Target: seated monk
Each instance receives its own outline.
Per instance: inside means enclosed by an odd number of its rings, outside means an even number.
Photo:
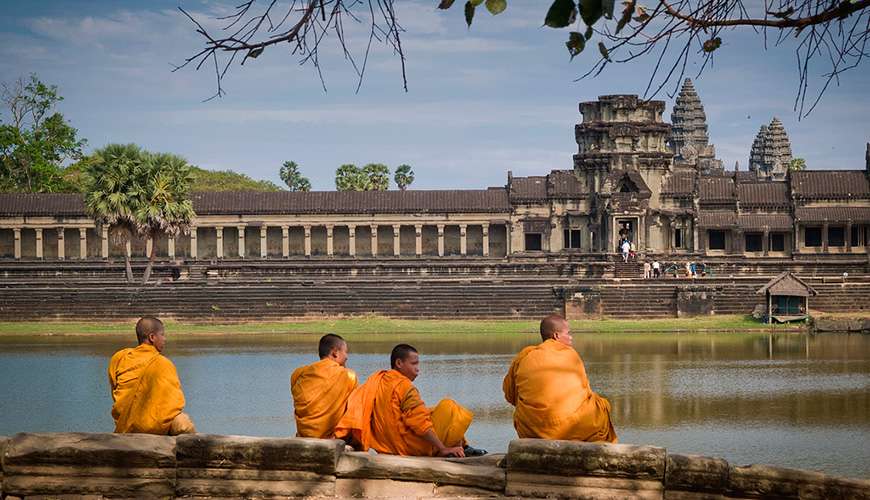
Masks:
[[[503,383],[503,390],[507,402],[515,406],[514,425],[519,437],[567,440],[617,442],[617,437],[610,419],[610,402],[592,391],[581,358],[572,346],[573,341],[567,320],[559,316],[553,315],[541,320],[540,331],[543,342],[537,345],[526,347],[514,359]]]
[[[114,404],[111,412],[116,424],[115,433],[142,433],[166,435],[174,435],[197,432],[189,416],[182,411],[186,403],[174,364],[161,354],[166,343],[164,326],[159,319],[152,317],[143,317],[135,324],[139,347],[122,349],[112,356],[108,369],[109,383]]]
[[[357,384],[356,374],[345,366],[348,356],[348,346],[342,337],[334,334],[327,334],[320,339],[318,349],[320,361],[296,369],[291,376],[290,384],[298,437],[306,437],[330,439],[334,437],[336,425],[345,412],[348,398]]]
[[[380,453],[411,456],[463,457],[467,455],[483,455],[485,451],[466,446],[464,436],[474,416],[470,411],[449,399],[442,400],[432,410],[426,407],[413,383],[419,373],[419,354],[415,348],[405,343],[394,347],[391,354],[391,369],[377,372],[351,394],[348,404],[348,410],[339,423],[336,432],[336,436],[354,444],[355,448],[361,451],[375,450]]]

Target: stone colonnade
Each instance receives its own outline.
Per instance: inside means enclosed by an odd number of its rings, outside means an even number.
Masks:
[[[169,238],[162,236],[156,240],[135,238],[123,245],[110,240],[107,228],[95,229],[93,224],[56,226],[42,225],[25,225],[0,228],[0,257],[19,259],[105,259],[126,255],[148,257],[156,244],[156,256],[166,258],[228,258],[259,259],[321,256],[378,257],[440,257],[452,255],[464,256],[503,257],[510,253],[510,228],[506,221],[477,221],[418,223],[338,223],[334,224],[312,223],[213,223],[198,221],[189,234]]]

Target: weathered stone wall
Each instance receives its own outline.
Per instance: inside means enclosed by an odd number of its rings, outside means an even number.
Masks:
[[[511,441],[507,454],[464,459],[438,459],[345,452],[342,441],[295,438],[263,438],[198,434],[175,437],[140,435],[65,433],[57,434],[19,434],[10,439],[0,437],[2,495],[7,499],[198,498],[276,498],[301,497],[350,498],[427,498],[450,497],[479,498],[557,498],[718,499],[737,498],[820,499],[870,499],[870,481],[833,477],[821,473],[767,466],[732,466],[723,459],[667,453],[663,448],[622,444],[617,445],[526,439]]]

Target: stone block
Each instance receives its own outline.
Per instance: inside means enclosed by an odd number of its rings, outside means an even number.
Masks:
[[[656,447],[622,444],[603,444],[556,440],[526,439],[519,439],[511,441],[506,459],[508,472],[537,473],[558,476],[589,476],[623,478],[642,480],[663,481],[666,467],[666,449]]]
[[[668,491],[678,490],[693,492],[700,492],[723,493],[728,485],[729,471],[729,463],[723,459],[691,455],[669,454],[667,458],[667,466],[664,483]]]
[[[505,492],[506,496],[511,497],[546,498],[563,498],[593,500],[632,499],[643,500],[663,500],[664,489],[663,485],[659,480],[643,479],[635,479],[616,477],[601,477],[558,475],[549,475],[538,473],[517,472],[509,470],[507,474],[507,480]]]
[[[17,434],[7,445],[3,462],[4,473],[3,490],[4,495],[25,497],[67,495],[93,495],[108,498],[164,497],[173,496],[175,491],[175,438],[141,434],[108,434],[58,433],[54,434]]]
[[[3,466],[5,451],[10,438],[4,436],[0,436],[0,498],[3,498],[3,486],[2,486],[4,474],[4,468]]]
[[[337,475],[339,478],[392,479],[400,481],[408,481],[431,482],[440,485],[451,485],[475,487],[491,491],[503,491],[505,484],[505,470],[493,464],[480,465],[481,462],[461,463],[462,459],[450,460],[426,457],[408,457],[389,455],[372,455],[367,453],[352,452],[343,454],[339,462]]]
[[[335,497],[340,498],[359,498],[398,499],[434,497],[435,493],[435,484],[431,482],[411,481],[399,481],[392,479],[339,478],[335,482]]]
[[[177,495],[182,496],[236,497],[253,497],[332,496],[335,492],[335,471],[344,443],[338,440],[327,440],[303,438],[264,438],[241,436],[225,436],[194,434],[179,437],[177,449],[178,468],[177,475]]]
[[[870,499],[870,481],[866,480],[839,478],[831,477],[819,472],[791,469],[762,465],[752,465],[748,466],[732,467],[729,472],[728,495],[752,498],[768,498],[823,499],[836,498],[840,499],[861,500]]]

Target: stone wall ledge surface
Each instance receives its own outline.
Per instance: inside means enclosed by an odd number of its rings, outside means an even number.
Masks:
[[[870,480],[839,478],[816,472],[761,465],[733,466],[723,459],[691,455],[670,454],[658,447],[523,439],[511,441],[508,454],[465,459],[403,457],[344,451],[342,441],[293,438],[261,438],[241,436],[191,435],[176,438],[144,435],[62,433],[58,434],[19,434],[10,439],[0,436],[2,497],[7,500],[96,500],[112,498],[355,498],[543,498],[711,500],[774,498],[870,500]]]

